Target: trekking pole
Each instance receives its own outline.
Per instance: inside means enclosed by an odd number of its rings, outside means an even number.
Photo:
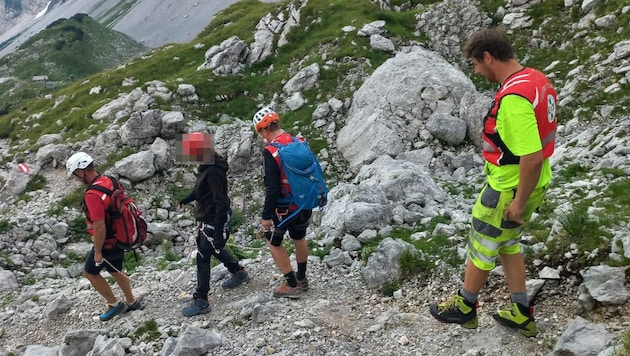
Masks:
[[[103,262],[107,263],[115,272],[120,274],[126,278],[129,279],[129,277],[124,272],[119,270],[110,263],[107,259],[103,258]],[[101,265],[102,263],[102,262],[100,263],[95,263],[95,264],[97,267]]]

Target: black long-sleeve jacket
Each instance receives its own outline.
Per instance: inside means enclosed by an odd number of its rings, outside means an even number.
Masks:
[[[197,179],[194,190],[185,198],[180,201],[181,204],[186,204],[196,200],[196,209],[195,216],[197,220],[214,226],[216,235],[223,234],[223,227],[227,221],[230,207],[230,200],[228,194],[227,172],[229,168],[227,161],[216,153],[214,164],[204,165],[200,165],[198,169]]]
[[[267,149],[263,149],[263,168],[265,191],[266,192],[264,205],[262,213],[262,219],[269,220],[274,216],[275,210],[278,206],[278,202],[282,195],[281,186],[281,171],[272,155]]]

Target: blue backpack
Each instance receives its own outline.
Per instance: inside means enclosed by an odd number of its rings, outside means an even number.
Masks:
[[[312,152],[307,142],[302,141],[295,137],[292,137],[294,141],[284,145],[274,142],[270,144],[278,149],[281,165],[287,179],[291,192],[283,192],[290,197],[279,200],[282,205],[296,205],[298,208],[282,221],[278,226],[279,227],[305,209],[310,210],[316,208],[322,208],[326,205],[328,190],[324,180],[323,171],[319,162],[316,157]]]

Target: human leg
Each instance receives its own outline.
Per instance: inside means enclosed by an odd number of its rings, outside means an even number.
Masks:
[[[500,193],[493,190],[486,186],[480,194],[473,208],[471,222],[471,228],[468,235],[466,267],[463,286],[456,294],[445,302],[431,305],[430,312],[436,319],[442,322],[459,324],[466,328],[476,328],[478,324],[476,311],[478,295],[487,279],[489,271],[495,267],[495,263],[501,243],[497,240],[500,236],[502,231],[499,227],[501,218],[498,206]]]
[[[131,304],[135,301],[129,277],[123,272],[124,252],[121,250],[115,249],[113,250],[106,250],[103,254],[105,268],[116,282],[123,292],[126,304]]]
[[[208,298],[210,275],[210,257],[212,254],[212,248],[208,242],[202,234],[198,233],[196,240],[197,248],[196,264],[197,274],[197,285],[195,293],[193,295],[193,300],[190,306],[183,309],[182,310],[183,315],[189,317],[196,315],[210,312],[211,308],[209,307]]]
[[[508,285],[509,289],[511,293],[526,293],[526,275],[524,259],[521,253],[515,254],[500,254],[500,258]]]
[[[125,304],[131,304],[136,300],[133,294],[131,285],[130,280],[128,276],[121,272],[114,272],[110,274],[114,279],[123,292],[125,299]]]
[[[520,242],[521,230],[518,226],[513,233],[515,237],[512,244],[507,244],[500,249],[500,257],[504,270],[506,278],[511,295],[511,302],[510,306],[493,314],[493,318],[498,322],[503,325],[518,329],[521,334],[528,337],[533,337],[537,335],[538,331],[534,316],[534,308],[530,305],[527,294],[526,285],[526,272],[525,263],[521,251]],[[529,221],[534,211],[542,204],[547,188],[543,187],[534,190],[527,201],[523,217],[524,221]]]
[[[91,284],[95,289],[107,302],[107,303],[111,305],[116,303],[117,299],[107,281],[99,274],[94,275],[84,271],[83,273],[85,277],[89,280]]]
[[[214,252],[212,247],[202,233],[198,233],[196,241],[197,247],[196,265],[197,279],[197,285],[195,293],[195,298],[207,299],[209,288],[211,268],[210,259]]]
[[[221,262],[222,262],[229,272],[230,272],[231,276],[228,280],[224,281],[221,285],[223,289],[231,289],[236,287],[245,282],[249,279],[249,275],[247,271],[240,265],[236,258],[225,249],[221,249],[218,254],[216,251],[212,251],[213,255]]]
[[[97,266],[94,260],[94,249],[92,248],[86,260],[84,267],[83,275],[91,284],[100,295],[111,305],[116,303],[117,299],[107,281],[101,276],[100,272],[104,266],[102,264]]]
[[[292,268],[289,256],[286,250],[282,245],[282,241],[286,230],[281,228],[276,227],[271,236],[268,236],[268,245],[272,256],[276,265],[283,275],[286,281],[280,286],[274,289],[272,294],[276,297],[280,297],[297,298],[302,290],[298,286],[295,274]]]
[[[295,219],[290,226],[289,230],[289,234],[293,241],[295,249],[297,268],[297,275],[296,275],[298,287],[305,291],[309,289],[308,280],[306,276],[308,258],[309,254],[308,247],[308,242],[306,238],[306,234],[312,212],[310,211],[302,211]]]

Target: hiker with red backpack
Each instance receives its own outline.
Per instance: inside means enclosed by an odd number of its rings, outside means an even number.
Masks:
[[[227,161],[214,150],[211,134],[194,132],[182,135],[177,148],[179,159],[188,162],[195,162],[199,163],[197,178],[193,191],[179,202],[180,208],[192,201],[196,201],[195,219],[199,222],[196,239],[197,253],[196,261],[197,271],[197,285],[192,304],[182,310],[183,315],[189,317],[196,315],[210,312],[208,297],[210,285],[210,257],[213,256],[223,263],[232,276],[221,284],[223,289],[231,289],[240,285],[249,279],[248,273],[231,253],[224,248],[229,236],[230,230],[231,204],[228,192],[227,172],[229,168]]]
[[[262,215],[261,226],[265,234],[272,257],[285,279],[284,283],[273,290],[273,297],[299,298],[300,294],[310,288],[306,274],[309,251],[306,234],[313,208],[317,206],[324,207],[327,191],[319,163],[304,140],[286,133],[280,128],[280,116],[268,106],[258,111],[253,117],[253,126],[266,145],[263,151],[263,177],[266,193]],[[297,274],[293,270],[288,253],[281,243],[287,230],[295,247]],[[283,155],[283,150],[289,146],[292,154]],[[299,197],[306,198],[305,201],[298,201]],[[300,190],[300,195],[295,191]]]
[[[112,177],[99,175],[95,167],[93,158],[85,152],[79,152],[72,155],[66,162],[67,174],[86,186],[83,205],[88,227],[88,232],[92,235],[93,246],[86,260],[83,273],[95,289],[108,302],[108,309],[98,316],[101,321],[106,321],[127,311],[144,309],[144,305],[134,297],[129,278],[122,272],[123,264],[124,249],[117,245],[111,225],[111,217],[109,211],[113,196],[93,187],[100,187],[112,192],[123,187]],[[121,301],[114,294],[108,283],[100,273],[104,267],[124,293],[125,300]]]

